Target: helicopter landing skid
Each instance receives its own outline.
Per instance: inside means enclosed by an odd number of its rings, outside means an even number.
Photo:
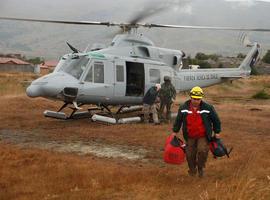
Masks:
[[[68,118],[66,114],[63,112],[58,112],[47,110],[45,110],[43,114],[44,114],[45,117],[47,117],[59,119],[66,120]]]
[[[45,110],[44,112],[44,116],[47,117],[58,119],[64,120],[71,119],[77,119],[88,118],[92,117],[92,114],[88,111],[79,111],[75,112],[69,116],[67,115],[65,114],[67,113],[61,112],[51,111],[49,110]]]
[[[62,110],[70,104],[71,104],[71,103],[65,103],[58,111],[54,111],[46,110],[44,112],[44,116],[47,117],[58,119],[66,120],[69,119],[77,119],[93,117],[92,116],[91,112],[90,114],[91,109],[88,109],[88,111],[79,111],[77,110],[81,110],[80,106],[84,105],[82,104],[77,105],[77,102],[72,102],[73,107],[68,107],[73,110],[69,116],[65,113],[60,111]]]
[[[137,111],[142,109],[142,106],[130,106],[132,107],[126,106],[121,106],[116,112],[112,112],[112,110],[106,105],[99,105],[96,107],[92,107],[87,109],[87,111],[79,111],[81,110],[80,106],[84,105],[82,104],[76,105],[78,104],[73,102],[71,103],[64,103],[58,111],[45,110],[43,114],[46,117],[64,120],[73,119],[92,118],[93,114],[97,114],[105,116],[109,116],[118,120],[119,116],[118,115],[120,114]],[[69,108],[73,111],[69,115],[64,112],[60,112],[70,104],[74,106],[70,107]],[[97,112],[97,111],[101,111],[102,112]]]

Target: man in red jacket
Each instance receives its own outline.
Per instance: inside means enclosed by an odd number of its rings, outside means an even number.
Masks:
[[[190,99],[180,106],[174,125],[173,130],[176,134],[182,127],[183,135],[187,145],[186,150],[186,156],[189,168],[189,175],[194,176],[198,173],[199,177],[203,177],[204,172],[203,171],[207,160],[209,148],[209,143],[213,137],[219,138],[219,134],[221,130],[221,124],[218,116],[213,106],[201,100],[204,96],[203,91],[200,87],[196,86],[190,92]]]

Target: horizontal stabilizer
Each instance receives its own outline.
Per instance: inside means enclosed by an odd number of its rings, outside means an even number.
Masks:
[[[221,76],[220,78],[224,79],[235,78],[235,79],[244,77],[246,76],[242,76],[240,75],[238,76]]]

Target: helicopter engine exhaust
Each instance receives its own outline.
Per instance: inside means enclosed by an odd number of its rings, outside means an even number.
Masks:
[[[65,87],[62,92],[63,98],[64,96],[64,101],[70,103],[72,103],[77,97],[78,92],[78,88],[70,87]]]
[[[78,88],[70,87],[65,87],[62,92],[62,94],[64,98],[64,102],[68,103],[72,103],[77,110],[81,109],[77,104],[76,100],[78,92]]]

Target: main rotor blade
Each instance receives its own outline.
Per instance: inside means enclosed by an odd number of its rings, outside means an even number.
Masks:
[[[238,31],[244,31],[265,32],[270,32],[270,28],[243,28],[225,27],[205,26],[196,26],[176,25],[156,24],[151,23],[151,24],[134,23],[134,21],[131,22],[133,23],[118,23],[106,22],[86,21],[79,21],[59,20],[52,20],[40,19],[20,18],[4,17],[0,17],[0,20],[24,21],[48,23],[69,24],[78,25],[97,25],[110,26],[129,27],[133,27],[137,28],[141,26],[141,27],[156,28],[170,28],[191,29],[212,30]]]
[[[117,26],[119,24],[116,24],[108,22],[104,22],[88,21],[74,21],[58,20],[49,20],[39,19],[23,18],[4,17],[0,17],[0,19],[4,20],[21,21],[39,22],[46,23],[52,23],[65,24],[82,25],[102,25],[111,26],[115,25]]]
[[[189,29],[194,29],[211,30],[217,30],[234,31],[246,31],[263,32],[270,32],[270,28],[240,28],[228,27],[224,27],[206,26],[192,26],[178,25],[174,25],[156,24],[140,24],[140,26],[142,26],[152,28],[152,27],[159,28],[172,28]]]
[[[79,53],[80,51],[67,42],[66,41],[67,44],[74,53]]]

